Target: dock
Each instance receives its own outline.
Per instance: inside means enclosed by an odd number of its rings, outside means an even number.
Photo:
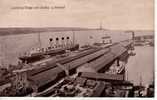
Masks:
[[[49,57],[38,61],[23,65],[23,69],[14,70],[11,80],[6,83],[10,83],[16,93],[12,95],[31,96],[37,97],[48,96],[71,97],[75,96],[82,97],[90,97],[111,96],[115,96],[126,97],[131,96],[131,91],[133,91],[133,83],[129,82],[126,78],[125,66],[127,61],[126,61],[129,57],[129,51],[133,49],[133,40],[125,40],[120,42],[114,43],[111,45],[104,45],[102,44],[98,46],[97,45],[88,47],[84,49],[75,50],[59,55]],[[24,91],[23,94],[20,94],[20,91]]]

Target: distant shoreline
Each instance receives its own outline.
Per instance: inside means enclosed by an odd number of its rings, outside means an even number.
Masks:
[[[36,33],[49,32],[53,32],[68,31],[81,31],[96,30],[111,31],[118,31],[116,32],[120,31],[124,32],[131,31],[129,30],[110,30],[106,29],[92,28],[88,28],[72,27],[45,27],[41,28],[29,27],[9,27],[5,28],[0,28],[0,36],[15,35],[27,34]],[[142,32],[146,33],[144,32],[153,33],[154,35],[154,30],[131,30],[132,31],[136,32],[134,33],[138,32]]]

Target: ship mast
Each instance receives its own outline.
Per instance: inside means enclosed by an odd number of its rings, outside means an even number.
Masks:
[[[1,57],[1,67],[4,67],[2,68],[6,67],[6,61],[5,63],[6,55],[6,51],[5,53],[6,50],[5,37],[2,37],[1,46],[1,54],[2,52]],[[3,43],[2,44],[2,42],[3,42]]]
[[[102,25],[102,21],[100,21],[100,24],[99,29],[102,30],[103,29]]]
[[[72,30],[73,34],[73,44],[75,44],[75,32],[73,31]]]
[[[139,85],[142,86],[142,76],[140,74],[139,78],[140,76],[140,81]]]
[[[3,67],[4,63],[3,65],[3,49],[2,42],[0,43],[1,45],[1,55],[0,56],[1,60],[0,58],[1,62],[1,66],[0,67]]]
[[[40,33],[38,33],[38,37],[39,47],[41,50],[41,42]]]

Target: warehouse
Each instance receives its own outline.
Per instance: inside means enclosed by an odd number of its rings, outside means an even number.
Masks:
[[[35,85],[32,86],[36,86],[37,90],[38,91],[42,91],[47,88],[51,85],[55,84],[59,80],[64,77],[66,76],[66,74],[67,70],[70,75],[76,73],[76,68],[77,68],[84,64],[89,63],[93,69],[97,72],[99,72],[107,70],[109,66],[113,61],[118,60],[119,60],[119,57],[127,51],[121,44],[115,44],[109,48],[103,49],[102,50],[98,49],[94,50],[96,49],[91,50],[88,52],[82,53],[82,56],[79,55],[78,57],[74,56],[74,58],[69,57],[70,61],[70,63],[68,60],[64,62],[64,60],[62,60],[60,61],[66,64],[58,64],[62,66],[57,66],[48,70],[44,71],[42,71],[44,68],[42,70],[39,70],[43,72],[41,72],[39,73],[29,77],[30,82]],[[109,75],[108,74],[106,78],[106,76],[106,75],[102,77],[101,75],[99,76],[98,74],[98,77],[105,78],[108,80],[125,80],[122,78],[124,77],[119,75],[115,76],[111,76]],[[92,74],[91,74],[89,75],[94,75]],[[111,78],[114,77],[113,79]],[[90,51],[90,55],[89,53]],[[56,65],[55,63],[54,65]],[[79,59],[76,59],[77,58]],[[66,63],[67,62],[69,63]]]
[[[114,81],[123,81],[124,80],[124,76],[123,75],[109,74],[100,73],[86,72],[82,72],[80,76],[80,77],[89,79],[100,80]]]
[[[29,79],[32,83],[36,84],[36,86],[38,89],[38,91],[42,91],[44,89],[48,87],[48,84],[52,84],[51,85],[55,83],[60,79],[66,76],[65,71],[60,67],[56,67],[54,68],[53,68],[49,70],[45,71],[33,76],[30,76]],[[105,50],[101,50],[99,51],[98,51],[89,55],[86,56],[79,59],[75,60],[63,65],[66,68],[64,69],[68,69],[70,73],[74,73],[76,72],[76,68],[85,63],[98,57],[102,55],[107,51]]]

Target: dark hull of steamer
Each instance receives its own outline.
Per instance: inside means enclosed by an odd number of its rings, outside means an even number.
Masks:
[[[23,62],[21,63],[30,63],[43,59],[44,57],[43,53],[37,53],[30,56],[22,56],[18,58]]]
[[[45,58],[46,54],[47,55],[53,56],[63,54],[67,51],[65,50],[75,51],[73,50],[78,50],[79,48],[79,44],[77,44],[69,48],[61,48],[54,50],[49,50],[45,52],[35,53],[30,56],[22,56],[18,58],[24,63],[32,63],[36,61],[38,61],[44,58]]]

